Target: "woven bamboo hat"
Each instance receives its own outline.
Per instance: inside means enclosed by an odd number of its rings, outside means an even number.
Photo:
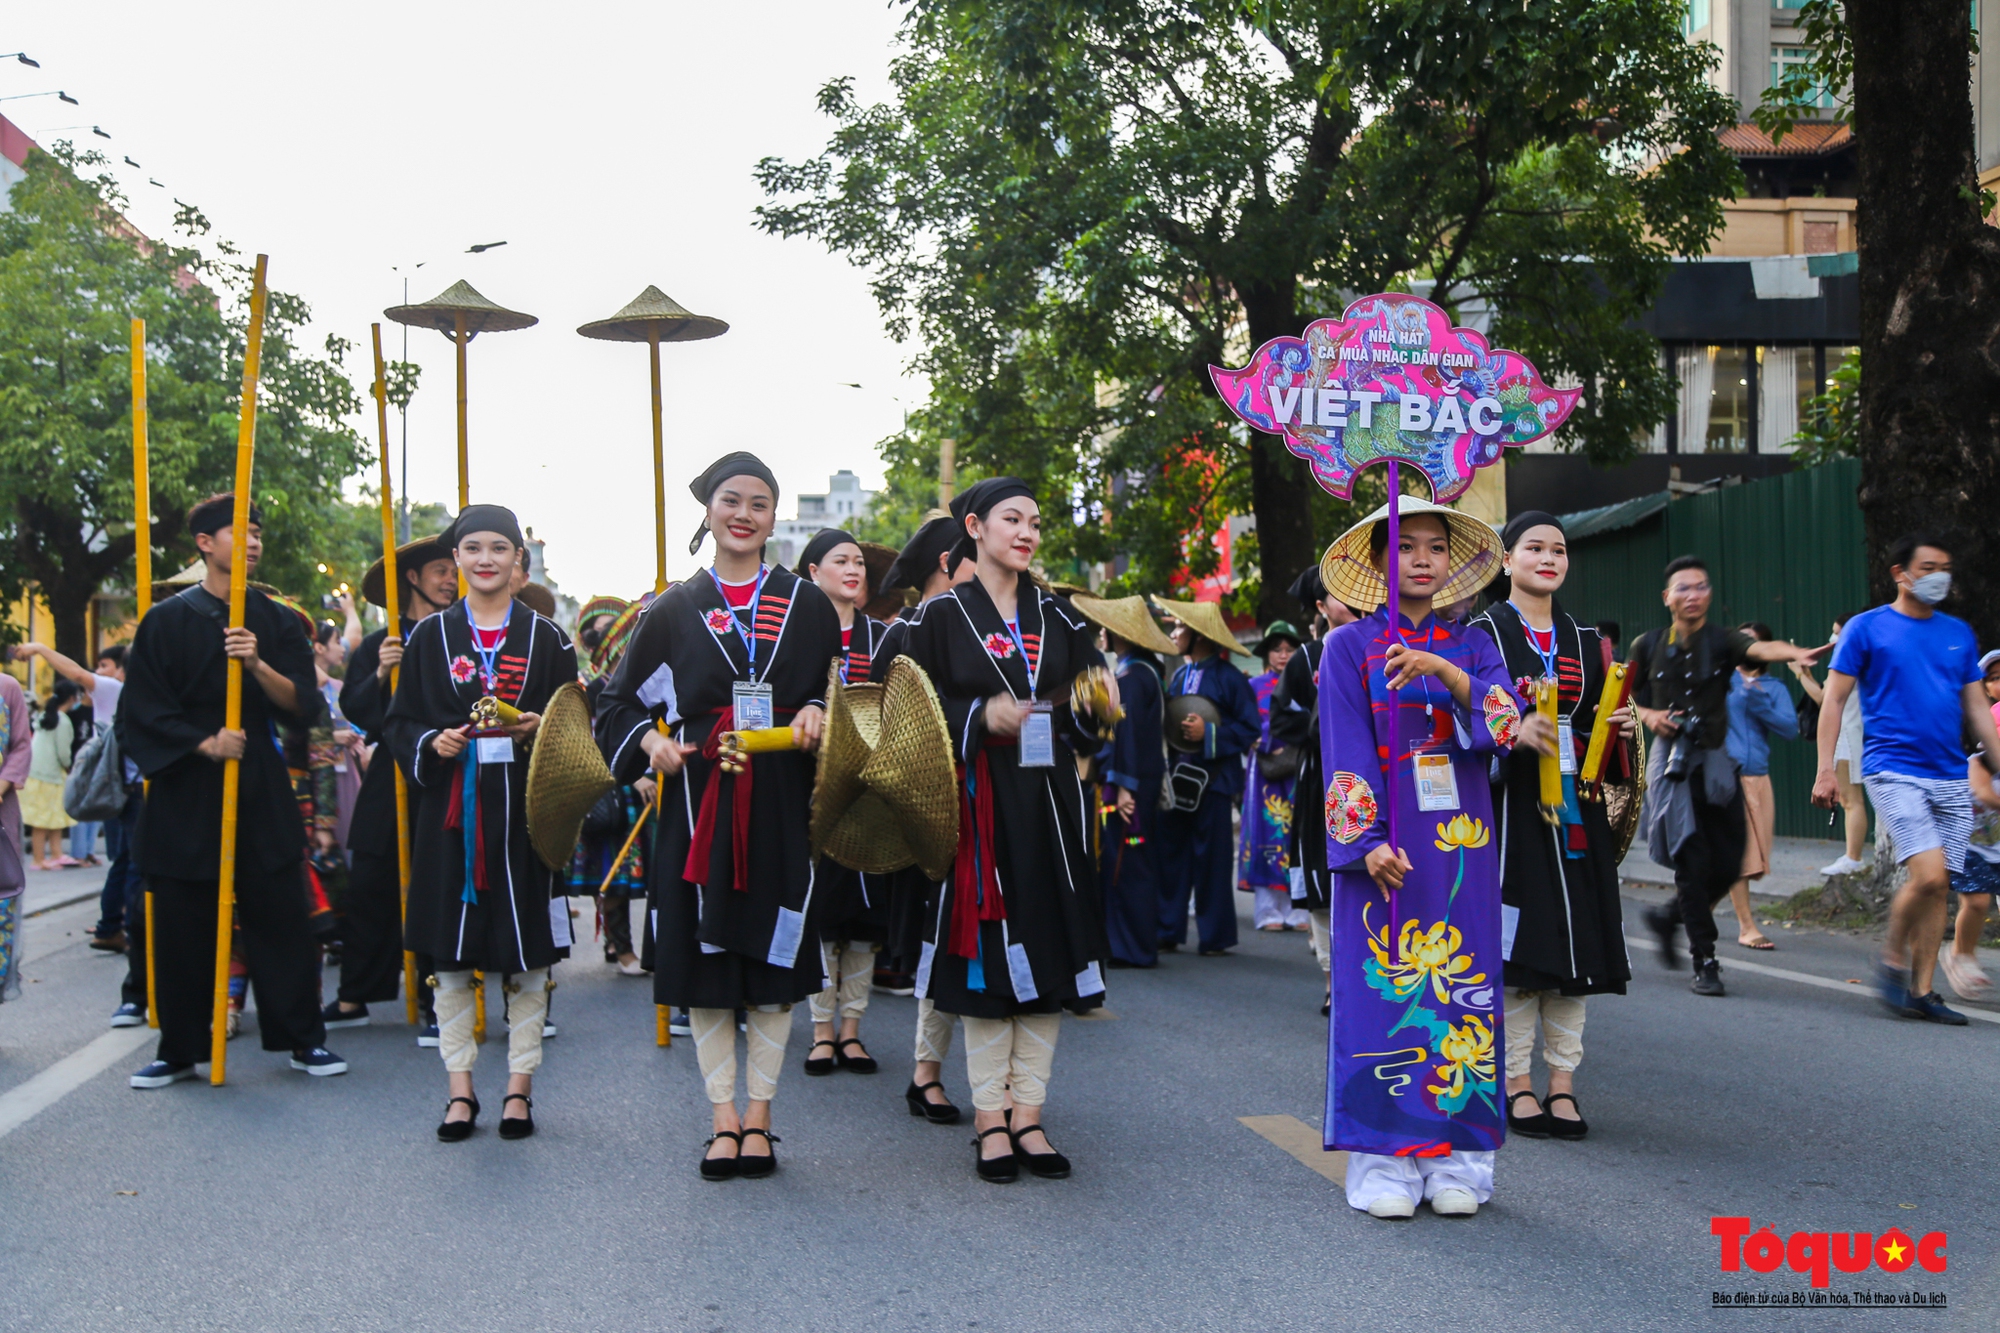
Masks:
[[[539,858],[552,872],[566,869],[579,839],[585,814],[614,783],[593,733],[590,705],[582,688],[573,681],[560,685],[543,709],[541,725],[537,728],[527,774],[526,815],[530,840]]]
[[[1230,653],[1243,653],[1243,647],[1229,628],[1218,604],[1206,602],[1188,602],[1170,601],[1154,595],[1150,600],[1166,616],[1186,626],[1197,634]]]
[[[842,684],[837,665],[829,672],[827,716],[821,739],[809,831],[812,847],[849,867],[869,873],[887,873],[911,864],[915,857],[893,821],[870,817],[881,813],[879,799],[855,828],[843,823],[868,791],[860,774],[881,735],[882,683]]]
[[[695,341],[716,337],[728,330],[729,325],[722,320],[690,312],[650,284],[642,293],[611,317],[579,326],[577,333],[592,339],[646,343],[651,340],[656,330],[659,342]]]
[[[537,317],[498,306],[462,280],[428,301],[388,308],[383,313],[390,320],[410,326],[432,328],[449,335],[455,333],[457,319],[463,315],[468,336],[484,332],[512,331],[531,327],[539,322]]]
[[[155,604],[176,595],[190,587],[201,582],[205,574],[205,561],[198,559],[167,579],[154,581],[151,586],[151,598]],[[280,591],[271,585],[252,579],[247,586],[273,597],[283,597]]]
[[[1071,600],[1077,611],[1094,623],[1138,647],[1171,657],[1179,652],[1169,637],[1158,627],[1142,596],[1136,595],[1115,599],[1104,599],[1085,593],[1072,595]]]
[[[1499,536],[1492,527],[1471,515],[1410,496],[1399,496],[1398,516],[1404,519],[1420,515],[1436,515],[1446,524],[1450,548],[1450,565],[1445,580],[1433,595],[1434,604],[1441,608],[1470,596],[1491,582],[1500,567],[1502,552]],[[1389,516],[1386,504],[1339,536],[1324,553],[1320,568],[1326,590],[1341,603],[1365,610],[1377,608],[1387,600],[1386,582],[1370,551],[1373,528]]]
[[[950,739],[942,711],[926,675],[908,659],[899,657],[882,683],[843,686],[833,672],[828,686],[828,719],[822,738],[811,825],[812,846],[842,865],[868,873],[889,873],[915,864],[934,880],[949,875],[958,842],[958,802]]]
[[[442,533],[436,536],[415,539],[398,547],[395,555],[400,579],[409,570],[440,559],[452,560],[452,551],[445,541]],[[385,562],[379,557],[364,574],[361,584],[362,595],[367,602],[386,610],[390,609],[385,582]]]

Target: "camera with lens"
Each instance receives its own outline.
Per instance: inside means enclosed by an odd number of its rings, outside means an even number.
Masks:
[[[1673,715],[1680,725],[1672,740],[1665,768],[1665,776],[1670,780],[1685,779],[1699,763],[1699,735],[1701,720],[1697,713],[1676,710]]]
[[[321,600],[323,609],[335,610],[340,608],[341,600],[339,594],[323,594]]]

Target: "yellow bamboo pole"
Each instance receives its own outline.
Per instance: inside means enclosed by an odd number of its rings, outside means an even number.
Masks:
[[[403,586],[397,564],[397,549],[387,412],[386,366],[382,350],[380,323],[371,324],[375,376],[373,390],[377,411],[380,464],[380,499],[383,530],[385,611],[388,622],[385,640],[401,642]],[[396,807],[398,867],[402,918],[405,928],[411,875],[406,780],[400,767],[390,755]],[[414,953],[406,949],[403,953],[403,983],[407,1022],[413,1026],[419,1021]],[[400,670],[398,665],[390,670],[391,697],[399,684]]]
[[[144,319],[132,318],[130,325],[130,348],[134,457],[136,600],[135,622],[143,620],[151,605],[151,573],[149,452]],[[155,975],[154,900],[150,887],[144,892],[144,958],[146,971],[147,1027],[158,1029]]]
[[[655,595],[662,594],[667,590],[665,492],[661,372],[659,356],[659,328],[656,321],[648,325],[656,535],[656,568]],[[656,1006],[656,1045],[664,1048],[672,1045],[666,1006]],[[643,813],[626,845],[628,849],[645,821]],[[656,790],[655,806],[663,796],[663,785],[656,774],[655,781],[662,789]],[[668,728],[663,718],[656,725],[661,734],[667,734]]]
[[[458,508],[461,513],[469,503],[469,459],[468,444],[467,345],[471,336],[464,311],[454,312],[454,334],[456,381],[456,439],[457,447]],[[475,1042],[484,1044],[486,1032],[486,1004],[485,979],[482,971],[474,970],[474,1028]],[[461,599],[467,595],[467,582],[461,570],[458,577],[458,592]]]
[[[267,296],[266,281],[267,256],[256,255],[240,400],[232,534],[229,612],[229,626],[237,629],[244,625],[248,575],[247,542],[254,455],[255,406]],[[215,986],[211,1041],[211,1084],[219,1086],[225,1082],[229,964],[233,923],[240,760],[230,759],[224,763]],[[226,665],[225,730],[242,729],[242,662],[231,656]]]

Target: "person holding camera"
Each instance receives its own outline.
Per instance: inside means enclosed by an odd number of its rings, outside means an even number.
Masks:
[[[1751,663],[1815,662],[1827,648],[1806,649],[1785,641],[1759,641],[1748,634],[1707,623],[1713,589],[1707,566],[1698,556],[1686,555],[1666,565],[1663,601],[1673,620],[1667,629],[1648,632],[1634,642],[1629,660],[1635,707],[1641,722],[1660,739],[1649,755],[1645,808],[1640,820],[1654,861],[1675,871],[1676,899],[1644,916],[1658,938],[1665,966],[1677,967],[1675,928],[1684,926],[1693,963],[1692,991],[1708,997],[1726,994],[1714,955],[1717,934],[1712,911],[1741,874],[1747,832],[1739,762],[1728,752],[1728,696],[1735,669]]]

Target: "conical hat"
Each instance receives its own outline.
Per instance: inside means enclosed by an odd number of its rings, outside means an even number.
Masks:
[[[809,836],[815,849],[823,848],[837,822],[865,789],[860,773],[879,738],[882,685],[878,683],[847,685],[840,680],[838,662],[830,668],[826,695],[827,711],[816,768]]]
[[[959,802],[950,730],[930,678],[912,659],[898,656],[883,684],[882,734],[861,773],[863,783],[895,813],[894,825],[909,845],[916,863],[930,879],[941,880],[949,876],[959,841]]]
[[[445,541],[443,533],[436,536],[415,539],[398,547],[396,553],[399,580],[411,568],[439,559],[452,559],[452,551]],[[385,584],[385,562],[379,557],[364,574],[361,584],[362,595],[367,602],[386,610],[390,609]]]
[[[492,302],[461,279],[436,297],[424,302],[387,308],[383,314],[390,320],[410,326],[432,328],[448,334],[455,332],[457,316],[464,315],[468,334],[525,329],[539,323],[537,317],[505,308]]]
[[[611,317],[582,325],[576,331],[583,336],[601,340],[648,342],[653,329],[657,329],[659,342],[696,341],[715,337],[729,330],[726,321],[692,313],[650,284],[640,295]]]
[[[198,559],[167,579],[154,581],[151,585],[151,601],[156,604],[174,596],[201,582],[205,574],[205,561]],[[278,589],[268,584],[252,579],[247,586],[274,598],[282,596]]]
[[[1243,647],[1229,627],[1218,604],[1209,602],[1191,602],[1171,601],[1154,595],[1151,600],[1162,613],[1186,626],[1200,636],[1231,653],[1243,653]]]
[[[526,814],[530,840],[539,858],[551,871],[564,872],[574,852],[587,811],[615,784],[593,734],[590,707],[583,689],[573,681],[561,684],[545,705],[535,736],[526,779]]]
[[[1142,596],[1136,595],[1115,599],[1106,599],[1086,594],[1075,594],[1070,599],[1077,611],[1096,624],[1135,646],[1170,657],[1178,655],[1178,649],[1157,625]]]
[[[1499,537],[1492,527],[1471,515],[1410,496],[1399,496],[1398,515],[1403,519],[1423,515],[1437,515],[1445,523],[1449,536],[1450,564],[1446,577],[1432,598],[1440,610],[1477,592],[1494,579],[1503,556]],[[1371,535],[1375,525],[1387,518],[1389,510],[1386,504],[1336,538],[1324,554],[1320,569],[1325,588],[1338,601],[1365,611],[1381,606],[1387,599],[1386,582],[1371,553]]]

